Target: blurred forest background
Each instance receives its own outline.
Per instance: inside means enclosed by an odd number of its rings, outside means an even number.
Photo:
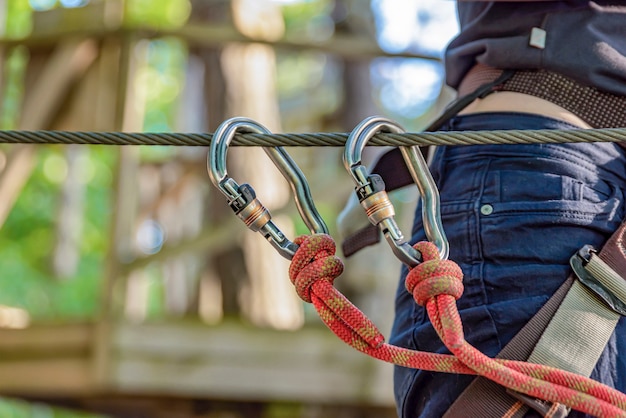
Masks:
[[[210,183],[206,171],[206,149],[189,147],[144,147],[0,145],[0,395],[0,417],[240,417],[349,417],[394,416],[389,366],[380,370],[338,343],[321,326],[313,309],[298,300],[286,274],[288,264],[261,237],[246,230]],[[236,115],[251,117],[276,132],[348,132],[365,117],[381,113],[399,122],[408,130],[421,130],[453,96],[443,85],[442,50],[457,30],[454,1],[437,0],[0,0],[0,129],[175,132],[213,132],[222,121]],[[336,284],[388,333],[399,266],[383,243],[347,261],[347,270]],[[250,181],[287,236],[308,233],[291,202],[288,186],[259,149],[231,149],[230,172],[240,183]],[[341,150],[332,148],[288,149],[308,177],[316,202],[334,237],[339,234],[335,222],[354,186],[340,161]],[[298,374],[311,377],[311,370],[298,371],[288,357],[303,347],[319,375],[309,382],[312,389],[295,389]],[[408,229],[417,197],[414,189],[393,194],[404,226]],[[215,364],[238,363],[235,353],[241,346],[254,347],[241,358],[254,358],[255,364],[240,366],[245,385],[231,369],[216,371]]]

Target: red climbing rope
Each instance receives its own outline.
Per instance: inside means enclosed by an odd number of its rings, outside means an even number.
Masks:
[[[419,304],[425,306],[434,328],[452,355],[448,355],[417,351],[395,346],[385,343],[384,337],[370,320],[341,293],[333,287],[333,280],[343,272],[343,263],[335,255],[335,243],[327,234],[298,237],[294,242],[300,246],[292,260],[289,270],[289,274],[299,296],[314,305],[324,323],[342,340],[356,349],[373,357],[401,366],[432,371],[481,375],[511,389],[535,397],[564,405],[591,415],[605,417],[626,417],[626,395],[596,381],[579,375],[543,365],[488,357],[472,346],[464,338],[462,324],[455,302],[463,294],[462,272],[454,262],[440,259],[437,248],[429,242],[420,242],[415,247],[423,254],[424,262],[409,271],[406,280],[407,289]]]

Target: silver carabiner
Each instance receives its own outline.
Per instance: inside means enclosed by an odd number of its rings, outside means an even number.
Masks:
[[[347,140],[343,156],[344,165],[353,178],[356,186],[355,190],[361,204],[364,208],[371,223],[379,227],[397,258],[410,267],[414,267],[422,261],[421,254],[405,241],[404,237],[395,220],[395,210],[385,190],[385,186],[381,177],[376,174],[369,174],[366,168],[362,165],[361,156],[364,148],[368,141],[380,132],[393,133],[401,133],[405,132],[403,128],[395,122],[379,116],[372,116],[362,121],[350,134]],[[426,163],[417,147],[401,147],[402,154],[421,195],[423,202],[422,217],[427,238],[437,246],[442,259],[447,259],[449,252],[449,247],[441,222],[439,203],[439,194]]]
[[[248,183],[240,185],[228,175],[226,167],[226,156],[229,144],[237,133],[271,134],[269,130],[260,124],[250,119],[241,117],[236,117],[227,120],[220,125],[213,136],[207,160],[207,169],[212,182],[226,197],[230,207],[249,229],[262,234],[283,257],[291,259],[299,247],[287,238],[271,219],[271,214],[258,199],[254,190]],[[308,184],[303,174],[294,162],[282,147],[262,148],[289,182],[294,194],[298,210],[304,222],[312,233],[328,233],[328,229],[315,207]]]

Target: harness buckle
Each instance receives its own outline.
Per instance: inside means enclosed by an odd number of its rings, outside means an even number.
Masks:
[[[557,418],[565,418],[569,413],[569,408],[562,404],[552,402],[529,396],[525,394],[507,388],[506,392],[528,407],[536,411],[544,417]]]
[[[256,232],[260,232],[283,257],[291,259],[299,246],[288,239],[272,220],[270,212],[257,197],[253,187],[248,184],[240,185],[228,175],[226,167],[226,156],[229,144],[237,133],[271,134],[269,130],[253,120],[240,117],[236,117],[227,120],[220,125],[214,135],[207,158],[207,168],[211,181],[226,197],[230,207],[249,229]],[[263,149],[289,183],[295,196],[296,205],[303,220],[312,233],[328,233],[328,229],[315,207],[308,184],[304,176],[295,163],[282,147],[267,148]]]
[[[613,311],[623,316],[626,316],[626,281],[620,276],[597,255],[597,251],[592,245],[585,245],[570,258],[570,265],[579,281],[597,296]],[[592,273],[588,267],[592,264],[598,267],[598,271]]]

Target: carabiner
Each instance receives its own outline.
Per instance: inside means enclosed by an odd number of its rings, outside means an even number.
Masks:
[[[299,247],[287,238],[271,219],[271,214],[258,199],[254,190],[248,183],[240,185],[228,175],[226,167],[226,156],[229,145],[236,133],[246,133],[271,134],[269,130],[260,124],[250,119],[241,117],[236,117],[227,120],[220,125],[214,134],[207,159],[207,169],[212,182],[227,198],[228,204],[239,218],[253,231],[261,233],[284,258],[291,259]],[[312,233],[328,233],[328,229],[315,207],[304,175],[282,147],[267,148],[263,149],[289,183],[295,196],[296,205],[303,220]]]
[[[421,254],[405,241],[404,237],[395,220],[395,210],[385,190],[384,180],[377,174],[368,174],[367,170],[362,164],[361,158],[362,152],[367,142],[379,132],[394,133],[401,133],[405,130],[394,121],[378,116],[372,116],[362,121],[350,134],[347,140],[343,156],[344,165],[353,178],[356,185],[355,190],[361,204],[364,208],[371,223],[379,227],[397,258],[411,268],[422,262]],[[440,220],[439,199],[439,194],[426,163],[417,147],[401,147],[402,154],[417,185],[423,201],[423,210],[422,215],[427,238],[437,246],[442,259],[447,258],[449,250],[448,243]]]

